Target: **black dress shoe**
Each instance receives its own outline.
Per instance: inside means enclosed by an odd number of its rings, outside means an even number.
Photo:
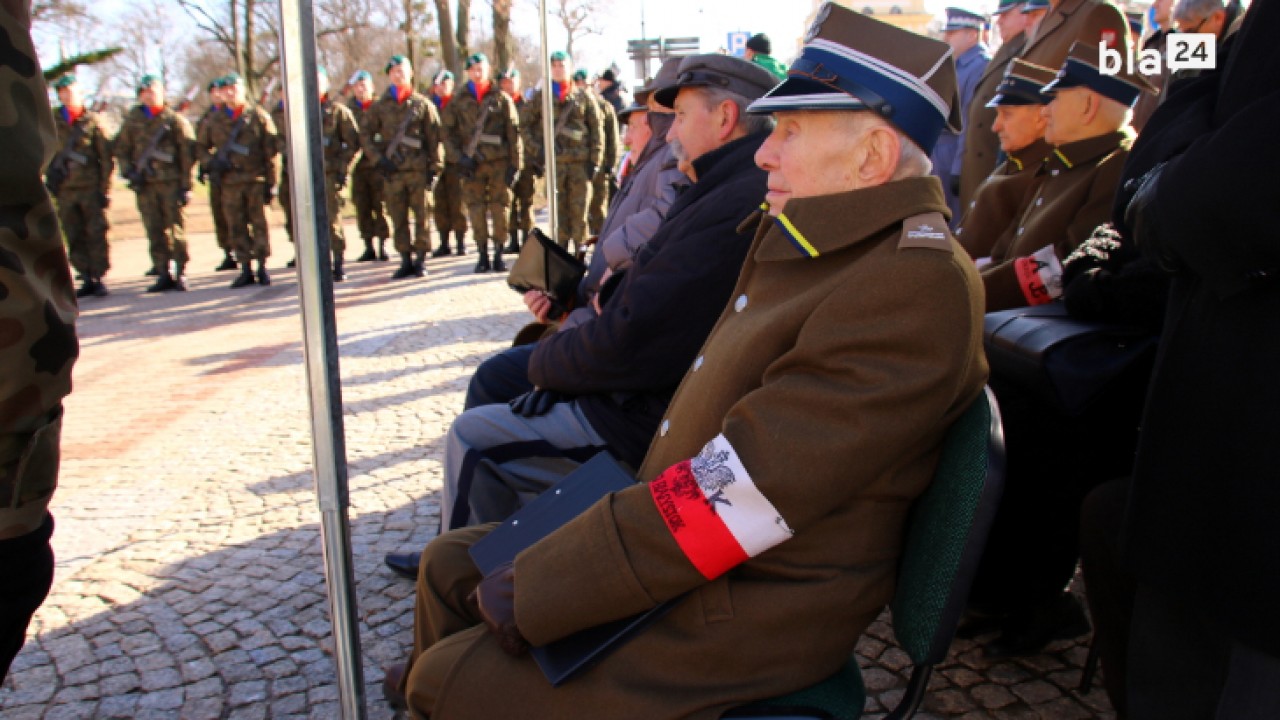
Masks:
[[[400,576],[413,580],[417,578],[421,554],[419,553],[390,553],[385,556],[384,561],[388,567]]]
[[[243,287],[254,284],[255,280],[254,275],[247,261],[241,269],[241,274],[230,284],[230,288],[234,289]]]
[[[287,262],[286,265],[287,268],[296,268],[296,258],[294,258]]]
[[[393,710],[407,710],[407,700],[405,695],[401,693],[399,686],[407,669],[406,664],[396,664],[386,668],[382,685],[385,700]]]
[[[221,264],[216,267],[214,271],[226,271],[238,269],[238,263],[228,254],[224,259]]]
[[[474,269],[474,273],[483,273],[491,270],[490,258],[486,254],[482,254]]]
[[[504,272],[507,270],[507,266],[500,255],[494,258],[492,265],[492,272]]]
[[[1090,625],[1079,601],[1071,593],[1065,593],[1051,601],[1014,613],[1005,621],[1004,630],[1000,636],[984,647],[984,656],[993,659],[1038,655],[1050,642],[1078,637],[1090,632]]]

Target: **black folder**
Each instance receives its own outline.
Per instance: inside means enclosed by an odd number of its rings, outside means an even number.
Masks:
[[[514,560],[518,553],[565,524],[605,496],[634,485],[634,477],[603,451],[521,509],[470,548],[470,553],[479,570],[486,575],[503,563]],[[559,686],[576,674],[596,664],[610,651],[663,615],[675,601],[672,600],[638,615],[585,630],[547,645],[531,649],[531,654],[552,685]]]

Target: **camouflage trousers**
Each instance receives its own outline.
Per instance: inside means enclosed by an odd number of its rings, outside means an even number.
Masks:
[[[478,250],[483,254],[488,252],[490,233],[488,217],[492,217],[492,234],[495,252],[500,251],[507,236],[507,217],[511,204],[511,191],[506,184],[505,178],[509,165],[505,162],[485,162],[479,164],[471,177],[463,181],[462,194],[470,215],[473,237]]]
[[[216,240],[219,248],[231,255],[234,251],[229,239],[229,234],[225,217],[222,211],[222,189],[220,184],[209,183],[209,198],[215,231]]]
[[[456,165],[447,164],[433,191],[434,210],[433,212],[436,230],[442,233],[465,233],[468,227],[467,214],[464,204],[463,180],[459,174]]]
[[[57,200],[58,215],[66,241],[70,263],[85,278],[101,278],[110,267],[107,234],[109,226],[105,208],[102,204],[99,191],[95,188],[63,188]]]
[[[338,183],[340,177],[336,174],[328,174],[325,181],[327,214],[329,221],[331,251],[335,257],[342,257],[346,249],[345,236],[343,228],[342,213],[345,202],[342,193],[342,189]]]
[[[136,193],[137,205],[148,237],[150,253],[154,267],[159,270],[167,267],[170,260],[174,261],[178,275],[182,273],[189,259],[185,234],[185,210],[178,202],[179,185],[177,181],[149,182]]]
[[[244,264],[253,260],[265,261],[271,255],[269,232],[263,200],[265,184],[262,180],[232,184],[222,184],[222,211],[228,226],[229,239],[235,251],[237,261]]]
[[[351,175],[351,197],[355,207],[357,223],[361,237],[366,240],[374,238],[387,238],[390,234],[383,206],[383,178],[374,168],[354,170]]]
[[[404,254],[414,251],[425,252],[431,249],[430,237],[427,231],[427,217],[429,209],[425,176],[419,171],[403,171],[395,173],[384,181],[383,189],[386,208],[394,233],[395,248],[397,252]],[[409,216],[412,211],[413,217],[413,225],[411,233]]]
[[[533,230],[533,200],[535,193],[535,178],[526,164],[526,168],[522,170],[513,189],[513,200],[509,216],[508,225],[510,229],[515,229],[527,232]]]
[[[573,243],[572,251],[576,252],[586,246],[588,213],[592,192],[592,185],[586,174],[586,169],[583,163],[563,163],[557,167],[558,239],[559,244],[566,249],[570,249],[570,241]]]
[[[0,434],[0,540],[17,537],[35,531],[43,523],[51,497],[56,489],[59,469],[62,411],[60,406],[49,414],[47,423],[30,433]]]
[[[607,216],[608,205],[610,198],[610,173],[605,169],[601,169],[592,181],[593,189],[589,208],[588,227],[591,235],[599,235]]]

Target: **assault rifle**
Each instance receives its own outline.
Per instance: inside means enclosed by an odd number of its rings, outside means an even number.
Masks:
[[[248,117],[246,113],[240,117],[232,128],[228,139],[218,150],[214,157],[208,164],[207,174],[212,185],[220,185],[223,174],[232,169],[229,157],[232,152],[242,156],[249,156],[249,148],[236,142],[245,125]]]
[[[54,158],[47,171],[45,184],[51,195],[57,196],[62,186],[69,177],[71,172],[70,164],[74,162],[86,166],[89,158],[83,154],[73,150],[85,133],[85,125],[77,124],[73,128],[64,147]]]
[[[162,138],[169,132],[170,128],[168,124],[164,124],[153,134],[147,146],[131,167],[125,169],[123,176],[127,181],[127,186],[132,190],[138,193],[146,184],[147,180],[155,175],[155,171],[152,165],[152,161],[171,163],[175,160],[172,154],[160,150],[158,146]]]
[[[401,152],[401,146],[413,149],[420,149],[422,145],[419,139],[407,136],[408,126],[415,116],[414,108],[409,108],[397,129],[396,133],[383,151],[384,159],[398,167],[403,160],[403,156]]]

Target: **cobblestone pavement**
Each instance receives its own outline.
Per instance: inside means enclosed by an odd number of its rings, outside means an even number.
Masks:
[[[337,718],[339,713],[310,459],[309,433],[295,276],[283,266],[290,252],[282,231],[274,233],[273,286],[228,290],[233,274],[211,272],[219,258],[208,233],[193,233],[190,292],[144,295],[147,255],[135,223],[115,221],[111,297],[84,301],[75,389],[66,405],[61,486],[55,498],[57,575],[52,592],[33,622],[29,640],[0,691],[0,715],[7,720],[70,718]],[[393,718],[380,698],[381,667],[402,660],[411,642],[412,584],[392,577],[382,565],[383,554],[423,546],[437,526],[443,434],[460,408],[467,378],[481,360],[506,345],[528,316],[498,274],[472,275],[472,255],[430,261],[428,280],[390,281],[393,263],[349,263],[350,280],[336,290],[351,495],[350,518],[369,718]],[[972,642],[959,642],[933,681],[923,717],[1000,718],[1112,718],[1101,689],[1081,697],[1073,691],[1087,650],[1076,643],[1060,643],[1038,658],[988,664]],[[886,618],[875,624],[860,646],[872,718],[902,696],[908,659],[894,645]]]

